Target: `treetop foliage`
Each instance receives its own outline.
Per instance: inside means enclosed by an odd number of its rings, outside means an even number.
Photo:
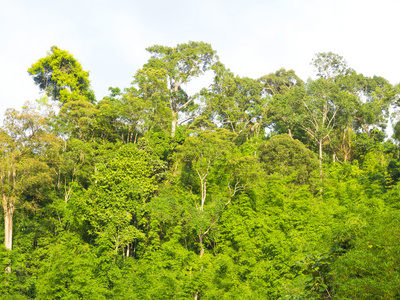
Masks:
[[[70,101],[77,97],[86,96],[92,97],[90,89],[89,72],[84,71],[80,63],[67,51],[60,49],[56,46],[53,46],[47,56],[39,60],[28,69],[28,73],[33,76],[33,80],[39,87],[41,91],[45,91],[47,95],[54,100],[63,103]],[[89,99],[92,101],[95,99]]]

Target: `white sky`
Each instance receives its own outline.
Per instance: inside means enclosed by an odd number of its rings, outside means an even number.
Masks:
[[[282,67],[294,70],[304,80],[315,75],[310,62],[315,53],[331,51],[343,56],[354,70],[367,76],[380,75],[395,84],[400,82],[400,62],[399,23],[400,1],[396,0],[331,0],[235,0],[171,1],[85,0],[0,0],[0,120],[8,107],[20,108],[25,101],[39,99],[40,93],[27,72],[28,67],[41,58],[55,45],[70,52],[90,73],[91,83],[98,100],[107,95],[109,86],[124,88],[129,86],[133,75],[147,60],[149,56],[144,48],[156,44],[172,46],[190,41],[203,41],[211,44],[218,54],[222,62],[236,74],[256,78],[275,71]]]

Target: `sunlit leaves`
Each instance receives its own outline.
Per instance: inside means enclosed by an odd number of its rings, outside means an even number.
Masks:
[[[84,96],[88,101],[93,102],[94,99],[92,91],[90,89],[89,72],[84,71],[81,65],[70,53],[55,46],[53,46],[47,56],[39,60],[28,69],[28,73],[33,76],[35,82],[41,90],[46,91],[47,94],[55,100],[63,103],[71,101]]]

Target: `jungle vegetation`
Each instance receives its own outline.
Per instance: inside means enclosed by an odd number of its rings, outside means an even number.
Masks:
[[[312,61],[317,79],[300,79],[293,70],[266,70],[266,75],[256,79],[236,75],[222,63],[210,45],[202,42],[189,42],[172,47],[155,45],[147,49],[152,56],[133,76],[132,85],[126,88],[110,87],[108,97],[97,99],[90,85],[89,74],[72,54],[55,46],[27,70],[45,96],[16,110],[11,108],[6,111],[0,131],[0,187],[3,206],[0,255],[0,298],[5,299],[394,299],[400,298],[400,148],[400,123],[395,123],[393,137],[386,137],[385,130],[390,119],[397,119],[388,112],[398,108],[400,87],[379,76],[367,77],[350,68],[344,58],[334,53],[317,53]],[[187,83],[198,80],[206,73],[213,74],[213,83],[190,95]]]

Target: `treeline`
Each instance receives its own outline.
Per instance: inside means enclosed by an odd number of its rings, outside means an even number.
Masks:
[[[69,52],[55,47],[27,70],[44,95],[36,104],[26,104],[20,111],[8,108],[0,132],[0,184],[3,206],[0,257],[0,294],[2,299],[394,299],[400,298],[400,182],[399,123],[395,125],[393,139],[386,140],[385,131],[390,116],[388,111],[397,109],[400,86],[394,86],[382,77],[367,77],[350,68],[342,57],[333,53],[318,53],[312,61],[318,79],[303,81],[291,70],[281,69],[257,79],[237,76],[222,63],[210,45],[200,42],[190,42],[175,47],[155,46],[147,48],[152,56],[133,77],[132,85],[127,89],[109,88],[110,95],[98,101],[90,85],[89,74]],[[212,84],[190,96],[186,89],[188,84],[206,73],[214,74]]]

